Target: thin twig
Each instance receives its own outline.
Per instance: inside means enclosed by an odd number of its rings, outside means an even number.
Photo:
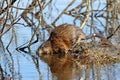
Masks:
[[[62,15],[62,13],[63,15],[65,11],[77,0],[72,0],[70,4],[68,4],[68,5],[59,15],[52,23],[53,26],[55,26],[55,24]]]
[[[111,38],[118,30],[120,28],[120,24],[111,35],[107,37],[107,39]]]
[[[85,17],[84,21],[81,26],[80,29],[83,29],[89,17],[90,13],[90,2],[91,1],[87,0],[87,6],[88,4],[87,8],[86,19]]]
[[[11,7],[11,5],[12,5],[18,0],[12,0],[12,2],[3,9],[0,13],[0,15],[4,13],[7,9]]]

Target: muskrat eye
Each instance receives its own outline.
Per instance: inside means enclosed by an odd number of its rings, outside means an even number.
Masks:
[[[85,40],[85,38],[81,38],[81,40]]]

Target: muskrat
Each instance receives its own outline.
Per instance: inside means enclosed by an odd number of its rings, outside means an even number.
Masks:
[[[49,39],[43,43],[38,49],[37,51],[38,51],[39,56],[44,55],[41,53],[48,54],[53,53],[53,52],[50,40]]]
[[[59,53],[59,52],[63,53],[67,53],[69,49],[70,49],[76,44],[82,42],[83,39],[85,39],[85,35],[81,29],[73,25],[69,24],[64,24],[60,25],[52,30],[52,31],[48,40],[43,43],[38,49],[38,54],[41,55],[43,53]]]

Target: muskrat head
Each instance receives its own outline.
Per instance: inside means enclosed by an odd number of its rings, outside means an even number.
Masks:
[[[50,41],[46,40],[48,41],[45,42],[39,47],[37,52],[39,56],[48,55],[46,54],[51,54],[52,53],[52,49]]]

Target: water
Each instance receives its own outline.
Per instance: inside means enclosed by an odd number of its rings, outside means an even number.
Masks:
[[[39,79],[46,80],[57,80],[55,79],[64,80],[78,80],[82,79],[94,80],[119,80],[120,76],[120,64],[118,63],[107,65],[103,65],[83,64],[86,63],[84,60],[82,64],[79,64],[75,61],[74,61],[69,58],[60,58],[60,59],[55,56],[47,55],[39,57],[37,57],[38,62],[36,65],[36,58],[31,56],[30,53],[26,53],[19,51],[16,50],[16,46],[18,47],[25,43],[26,43],[31,39],[31,35],[32,33],[30,28],[15,28],[19,30],[17,30],[17,46],[14,38],[13,40],[8,49],[9,49],[10,53],[7,51],[6,47],[8,44],[11,37],[11,32],[9,32],[2,37],[3,45],[3,47],[1,42],[0,49],[0,53],[1,51],[0,57],[1,55],[0,62],[3,69],[4,70],[6,70],[6,77],[11,78],[12,76],[11,68],[14,67],[14,76],[15,80],[41,80]],[[42,42],[38,42],[32,45],[31,46],[31,54],[35,56],[36,56],[36,52],[38,47],[40,46]],[[13,58],[14,64],[12,67],[12,60]],[[12,55],[12,59],[11,58],[10,54]],[[26,32],[27,30],[27,34]],[[39,67],[36,67],[37,66]]]
[[[85,62],[83,64],[79,64],[75,61],[74,61],[69,58],[60,58],[60,59],[55,56],[47,55],[39,57],[37,57],[38,61],[38,64],[35,64],[36,60],[37,59],[33,57],[29,54],[31,53],[25,53],[20,51],[19,53],[16,49],[16,47],[15,40],[13,40],[11,44],[8,48],[12,55],[12,58],[14,62],[14,76],[15,80],[41,80],[39,79],[46,80],[57,80],[55,79],[64,80],[78,80],[82,79],[95,80],[119,80],[120,76],[120,64],[118,63],[107,65],[102,65],[84,64]],[[12,61],[10,57],[11,57],[7,50],[6,51],[6,47],[10,39],[10,34],[8,33],[2,37],[3,42],[3,46],[2,47],[2,42],[1,45],[0,49],[1,53],[1,57],[0,62],[3,69],[4,70],[6,70],[6,77],[7,75],[9,79],[9,74],[11,78],[12,77],[11,70],[10,72]],[[23,30],[21,27],[21,30],[19,31],[23,31],[22,34],[20,34],[18,33],[19,38],[16,40],[20,43],[18,43],[19,46],[24,43],[28,42],[31,38],[31,30],[29,29],[28,28]],[[37,48],[40,46],[41,42],[37,42],[31,46],[31,51],[32,55],[36,55]],[[26,35],[26,31],[27,29],[28,33]],[[5,52],[3,48],[3,47],[5,48]],[[37,66],[39,67],[36,67]]]
[[[90,65],[84,64],[78,64],[77,62],[73,61],[68,58],[64,58],[60,59],[55,56],[50,56],[50,55],[39,57],[37,57],[39,63],[35,64],[36,60],[37,59],[33,57],[29,54],[31,53],[26,53],[19,51],[16,50],[16,47],[18,47],[26,43],[29,44],[26,42],[30,41],[32,32],[30,27],[25,27],[18,25],[14,27],[15,29],[16,38],[14,37],[11,44],[10,44],[9,48],[8,48],[10,52],[8,52],[6,48],[8,44],[10,41],[12,33],[11,30],[6,34],[3,36],[2,37],[3,46],[1,42],[0,45],[0,62],[1,66],[4,71],[3,73],[8,80],[13,76],[15,80],[41,80],[39,79],[46,80],[57,80],[55,79],[64,80],[105,80],[120,80],[120,63],[111,64],[107,65],[98,65],[88,64]],[[62,11],[71,0],[67,1],[67,0],[65,2],[61,1],[60,2],[57,0],[57,2],[55,2],[54,0],[53,5],[55,4],[56,6],[57,7],[53,9],[53,14],[52,12],[51,18],[44,17],[48,22],[50,24],[56,18],[59,13],[60,15],[60,11]],[[58,25],[62,23],[73,23],[73,18],[70,16],[63,15],[61,19],[55,24]],[[37,48],[41,45],[42,42],[39,41],[31,46],[31,51],[32,55],[36,55]],[[80,0],[77,0],[75,4],[70,8],[68,10],[75,6],[81,2]],[[25,8],[26,6],[26,4],[22,4],[25,6],[20,5],[21,8]],[[47,12],[50,8],[46,8],[43,13]],[[89,29],[85,29],[87,33],[86,34],[90,33],[91,32],[87,30]],[[18,13],[19,16],[22,11],[20,10]],[[79,20],[77,24],[76,22],[76,25],[80,25]],[[15,75],[12,75],[12,74],[11,68],[14,72],[13,73]],[[92,6],[97,8],[96,6],[96,3]],[[105,5],[104,5],[102,6],[99,7],[101,8],[105,7]],[[100,20],[102,20],[105,25],[105,20],[104,22],[101,18]],[[103,4],[106,1],[104,0]],[[22,22],[23,22],[23,20],[19,21]],[[98,25],[98,23],[96,22],[97,24],[94,25]],[[27,3],[28,1],[24,2]],[[45,13],[44,16],[46,16]],[[49,36],[45,37],[48,38],[48,37]],[[14,70],[12,69],[13,67],[14,69]],[[11,54],[12,56],[9,55]],[[17,41],[16,39],[17,37]],[[58,9],[60,10],[57,10]],[[100,28],[101,30],[101,27]],[[13,61],[12,60],[13,58]],[[13,63],[13,66],[12,64]]]

